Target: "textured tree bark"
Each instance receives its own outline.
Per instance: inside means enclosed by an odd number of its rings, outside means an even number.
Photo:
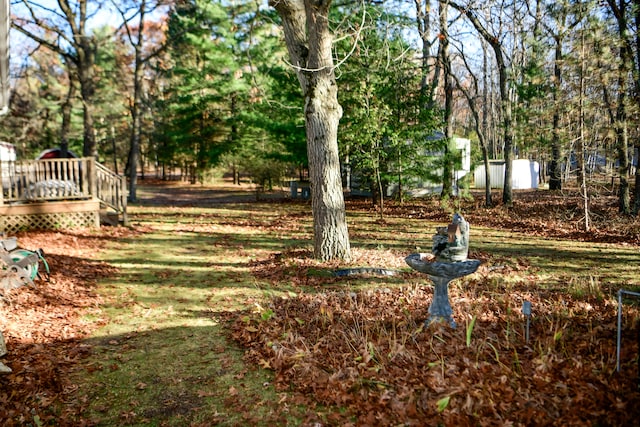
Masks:
[[[314,0],[270,0],[270,5],[276,9],[282,19],[284,34],[291,62],[295,68],[305,101],[304,109],[311,189],[314,237],[314,256],[321,260],[341,259],[348,260],[351,256],[343,193],[342,189],[337,138],[338,125],[342,114],[342,109],[337,100],[337,90],[332,53],[332,36],[329,29],[328,16],[331,1]]]
[[[550,163],[550,167],[549,190],[562,190],[561,155],[561,140],[560,131],[561,109],[559,96],[561,89],[562,81],[561,64],[563,60],[562,49],[562,41],[559,35],[556,39],[554,69],[553,113],[552,126],[553,131],[552,136],[552,159]]]
[[[133,103],[131,107],[132,126],[132,130],[130,138],[130,149],[128,157],[129,172],[129,201],[134,202],[137,200],[137,168],[139,163],[140,155],[141,124],[142,96],[142,83],[143,71],[141,62],[139,60],[140,53],[139,46],[136,46],[136,62],[134,74],[134,96]]]
[[[634,195],[633,214],[636,216],[640,215],[640,141],[636,138],[634,146],[636,155],[636,165],[635,178]],[[633,73],[634,79],[636,105],[640,105],[640,32],[636,31],[635,35],[636,57],[633,65],[634,67]],[[636,30],[640,24],[640,0],[633,0],[633,5],[635,26]],[[640,358],[638,363],[640,364]]]
[[[560,125],[561,119],[561,107],[562,75],[561,65],[563,61],[563,54],[562,50],[563,44],[563,33],[566,16],[562,13],[555,21],[559,27],[557,33],[553,34],[555,45],[554,50],[555,54],[553,78],[553,106],[552,129],[552,141],[551,145],[552,151],[552,157],[550,163],[549,174],[549,190],[562,190],[562,170]]]
[[[629,18],[626,1],[620,0],[606,0],[616,21],[619,40],[619,54],[617,84],[617,105],[615,113],[615,119],[610,115],[616,136],[616,147],[618,154],[618,175],[620,183],[619,194],[619,213],[624,214],[632,214],[630,199],[630,185],[629,180],[630,164],[628,151],[629,145],[628,127],[629,113],[627,109],[627,86],[629,75],[634,65],[633,46],[628,29]],[[608,106],[612,104],[607,102]]]

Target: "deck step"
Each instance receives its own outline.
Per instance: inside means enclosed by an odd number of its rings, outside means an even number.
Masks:
[[[120,220],[120,216],[117,212],[102,210],[100,212],[100,221],[101,225],[103,225],[118,226],[122,224],[122,221]]]

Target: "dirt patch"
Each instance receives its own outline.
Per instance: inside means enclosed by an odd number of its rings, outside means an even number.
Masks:
[[[143,206],[201,207],[234,203],[253,203],[257,201],[279,201],[285,199],[287,194],[284,190],[263,192],[258,192],[255,185],[249,184],[236,185],[228,183],[223,183],[212,186],[197,184],[190,184],[180,181],[161,181],[148,179],[139,182],[140,190],[138,203]]]

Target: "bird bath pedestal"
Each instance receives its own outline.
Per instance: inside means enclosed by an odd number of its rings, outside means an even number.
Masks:
[[[469,226],[461,215],[455,213],[452,223],[447,227],[439,227],[433,238],[433,248],[431,254],[414,253],[404,259],[410,267],[417,271],[427,274],[434,285],[434,297],[429,309],[429,318],[425,321],[427,325],[435,321],[444,320],[454,329],[456,324],[452,317],[452,309],[449,301],[448,286],[452,280],[474,273],[482,262],[478,260],[467,260],[468,246]]]

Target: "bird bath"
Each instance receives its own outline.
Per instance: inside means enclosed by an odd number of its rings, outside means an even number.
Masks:
[[[417,271],[427,274],[434,285],[434,297],[429,309],[429,318],[425,321],[427,325],[435,321],[442,320],[448,322],[451,327],[455,328],[456,324],[452,317],[452,309],[449,301],[448,286],[452,280],[474,273],[482,262],[478,260],[467,260],[469,236],[469,225],[460,214],[455,213],[452,222],[448,227],[438,227],[436,233],[433,237],[433,246],[431,254],[415,253],[408,256],[404,259],[410,267]]]

